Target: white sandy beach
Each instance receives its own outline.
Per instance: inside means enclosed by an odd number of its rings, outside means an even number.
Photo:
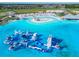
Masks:
[[[32,22],[38,23],[42,23],[52,21],[56,20],[55,19],[49,18],[40,18],[40,20],[39,21],[33,18],[31,21]]]

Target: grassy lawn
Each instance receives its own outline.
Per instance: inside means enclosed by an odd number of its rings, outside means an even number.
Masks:
[[[18,19],[15,17],[7,17],[2,21],[1,20],[0,25],[6,24],[8,21]]]
[[[6,17],[4,16],[0,16],[0,18]]]
[[[33,13],[41,11],[44,12],[47,10],[62,10],[62,8],[32,8],[30,9],[0,9],[0,13],[1,14],[2,13],[4,13],[5,15],[6,12],[13,11],[18,14],[29,13]],[[73,10],[76,11],[74,10],[79,10],[79,8],[65,8],[67,9],[63,9],[65,10],[69,13],[75,14],[73,12]],[[15,17],[11,17],[11,18],[8,17],[4,20],[6,21],[1,22],[0,24],[5,24],[7,21],[17,19]],[[61,14],[57,13],[56,15],[62,17],[60,16],[64,16],[64,13],[59,13]],[[5,16],[4,15],[2,16],[0,15],[0,19],[1,18],[4,18]]]
[[[32,8],[30,9],[0,9],[0,14],[2,12],[15,11],[17,13],[30,13],[34,12],[43,11],[45,12],[47,10],[58,10],[62,8]]]

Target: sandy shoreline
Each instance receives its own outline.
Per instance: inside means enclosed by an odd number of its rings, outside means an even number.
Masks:
[[[31,21],[32,22],[39,23],[41,23],[53,21],[56,19],[48,18],[40,18],[39,21],[33,18]]]

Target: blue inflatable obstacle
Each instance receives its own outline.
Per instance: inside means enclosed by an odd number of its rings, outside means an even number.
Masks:
[[[22,34],[22,37],[26,39],[31,39],[31,36],[34,34],[31,32],[26,32]]]
[[[14,50],[15,51],[22,48],[22,44],[18,42],[16,42],[8,48],[10,49],[8,50]]]
[[[7,37],[7,38],[4,42],[4,44],[7,44],[12,45],[12,44],[20,39],[20,35],[19,32],[17,33],[15,35],[15,33],[11,36]]]
[[[59,45],[63,42],[63,40],[55,38],[52,38],[52,47],[57,49],[61,50],[68,47],[66,46],[68,45],[61,45],[63,46]]]
[[[29,44],[27,43],[30,43],[26,40],[22,40],[19,42],[14,42],[13,45],[12,44],[9,48],[9,50],[14,50],[15,51],[23,48],[27,48]]]
[[[68,47],[66,46],[62,46],[59,44],[63,42],[63,40],[51,37],[53,36],[51,35],[49,35],[47,39],[47,43],[45,45],[44,42],[43,42],[41,37],[42,35],[41,34],[30,32],[23,32],[18,31],[14,32],[15,33],[11,36],[7,37],[7,38],[4,42],[4,44],[8,44],[9,46],[9,50],[18,51],[16,50],[28,48],[31,49],[33,49],[38,51],[45,52],[49,53],[53,51],[53,49],[54,49],[63,50],[61,49]],[[45,38],[45,40],[46,40],[46,39]]]
[[[10,44],[8,43],[12,40],[12,36],[11,36],[7,37],[7,38],[4,42],[4,44]]]
[[[17,35],[13,35],[13,41],[18,41],[20,38],[20,34],[15,34]]]
[[[52,38],[52,45],[55,46],[57,44],[61,43],[63,40],[55,38]]]
[[[62,50],[62,49],[68,47],[66,45],[64,46],[65,45],[62,46],[59,44],[63,42],[63,40],[51,37],[53,36],[51,35],[49,35],[47,40],[47,44],[45,44],[43,45],[47,47],[44,49],[43,48],[43,52],[52,52],[54,48],[55,49]]]

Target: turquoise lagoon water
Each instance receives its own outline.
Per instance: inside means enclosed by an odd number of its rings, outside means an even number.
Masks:
[[[14,22],[9,22],[8,24],[2,25],[0,27],[0,57],[4,57],[2,56],[7,57],[70,57],[70,56],[74,57],[79,56],[79,21],[70,21],[66,20],[60,21],[55,21],[44,23],[34,23],[27,20],[21,19],[23,20],[18,20]],[[8,49],[8,45],[6,45],[2,42],[6,39],[6,37],[12,34],[15,30],[25,31],[29,31],[36,32],[42,34],[43,34],[43,39],[44,43],[46,41],[49,34],[52,34],[54,38],[55,37],[63,40],[63,43],[61,44],[66,44],[67,46],[68,47],[62,50],[56,50],[56,49],[51,53],[46,53],[35,50],[30,49],[26,48],[27,49],[22,49],[15,51],[9,51]]]

